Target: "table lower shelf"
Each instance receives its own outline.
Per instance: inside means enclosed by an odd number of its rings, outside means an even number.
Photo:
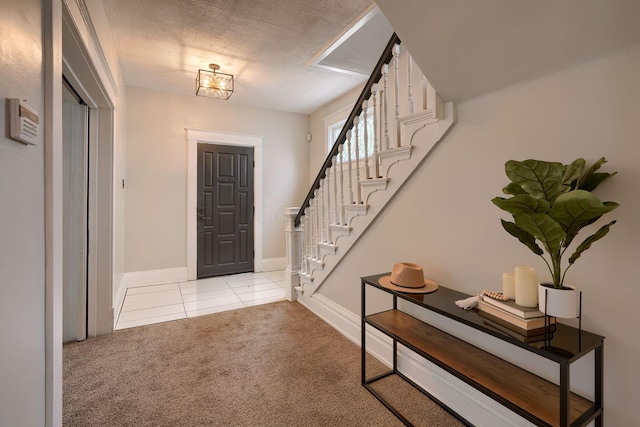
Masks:
[[[560,387],[540,377],[442,331],[398,310],[390,310],[364,317],[365,322],[373,326],[437,365],[524,417],[540,425],[560,426]],[[582,419],[590,419],[600,410],[590,401],[571,392],[569,405],[571,425]]]

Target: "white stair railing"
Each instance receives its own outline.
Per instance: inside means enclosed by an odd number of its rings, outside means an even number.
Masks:
[[[366,214],[369,193],[378,189],[362,191],[379,184],[386,189],[388,166],[382,167],[386,159],[393,158],[390,163],[398,162],[402,155],[410,157],[411,141],[402,141],[401,121],[433,107],[435,93],[408,53],[402,49],[399,42],[389,44],[341,133],[307,197],[301,211],[296,215],[293,225],[303,230],[301,234],[301,264],[300,268],[291,267],[308,280],[313,280],[314,269],[323,268],[323,258],[329,254],[336,253],[340,235],[346,235],[351,232],[350,223],[355,216]],[[418,96],[414,96],[413,85],[419,86]],[[389,120],[389,108],[393,108],[393,120]],[[401,61],[403,54],[407,59]],[[364,176],[361,180],[361,168]]]

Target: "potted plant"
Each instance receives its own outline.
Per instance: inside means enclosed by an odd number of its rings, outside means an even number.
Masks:
[[[605,236],[616,220],[602,226],[593,234],[583,240],[568,259],[568,264],[563,268],[563,257],[581,229],[594,223],[602,216],[619,206],[616,202],[602,202],[592,191],[605,181],[617,173],[597,172],[607,160],[603,157],[587,168],[584,159],[580,158],[567,165],[557,162],[550,162],[530,159],[523,161],[509,160],[505,165],[505,173],[511,181],[503,190],[510,198],[496,197],[491,200],[495,205],[513,215],[514,222],[501,220],[503,228],[545,261],[552,278],[552,284],[541,284],[539,302],[541,311],[559,317],[578,317],[578,300],[576,291],[568,299],[572,307],[568,313],[556,312],[554,297],[549,294],[547,289],[563,291],[575,288],[564,283],[566,272],[593,243]],[[554,292],[566,297],[568,292]]]

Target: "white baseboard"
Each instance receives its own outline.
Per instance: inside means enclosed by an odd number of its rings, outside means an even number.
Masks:
[[[346,337],[359,346],[361,341],[360,332],[360,325],[361,321],[358,316],[320,294],[315,294],[309,298],[300,298],[298,301],[307,308],[337,330]]]
[[[260,272],[283,270],[286,268],[286,257],[278,258],[262,259],[260,267]]]
[[[125,273],[123,277],[124,289],[128,288],[153,285],[170,283],[183,282],[188,281],[187,267],[179,267],[177,268],[171,268],[154,270],[131,272]],[[264,259],[256,267],[256,271],[271,271],[284,270],[286,266],[286,258],[278,258]]]
[[[179,268],[172,268],[155,270],[132,272],[125,273],[124,278],[126,288],[145,286],[161,284],[181,282],[187,281],[187,267],[181,267]]]
[[[359,346],[361,346],[361,321],[360,317],[342,307],[331,300],[319,294],[315,294],[308,298],[301,298],[297,300],[307,308],[337,330],[347,338]],[[368,352],[385,364],[390,367],[392,366],[391,352],[391,341],[388,337],[376,330],[372,329],[368,329],[366,338]]]
[[[400,345],[398,345],[398,368],[408,377],[425,389],[434,397],[474,425],[481,426],[504,427],[525,427],[534,425],[469,385],[458,379],[442,369]],[[300,298],[298,301],[360,347],[361,339],[361,321],[360,317],[331,300],[317,293],[308,298]],[[367,351],[388,366],[392,366],[392,341],[382,333],[372,328],[367,328],[366,339]]]

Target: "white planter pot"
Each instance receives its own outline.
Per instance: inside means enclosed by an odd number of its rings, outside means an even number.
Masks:
[[[545,284],[538,284],[538,298],[540,311],[550,316],[562,318],[577,318],[580,314],[580,293],[575,287],[565,284],[563,289],[554,289],[553,285],[545,286]]]

